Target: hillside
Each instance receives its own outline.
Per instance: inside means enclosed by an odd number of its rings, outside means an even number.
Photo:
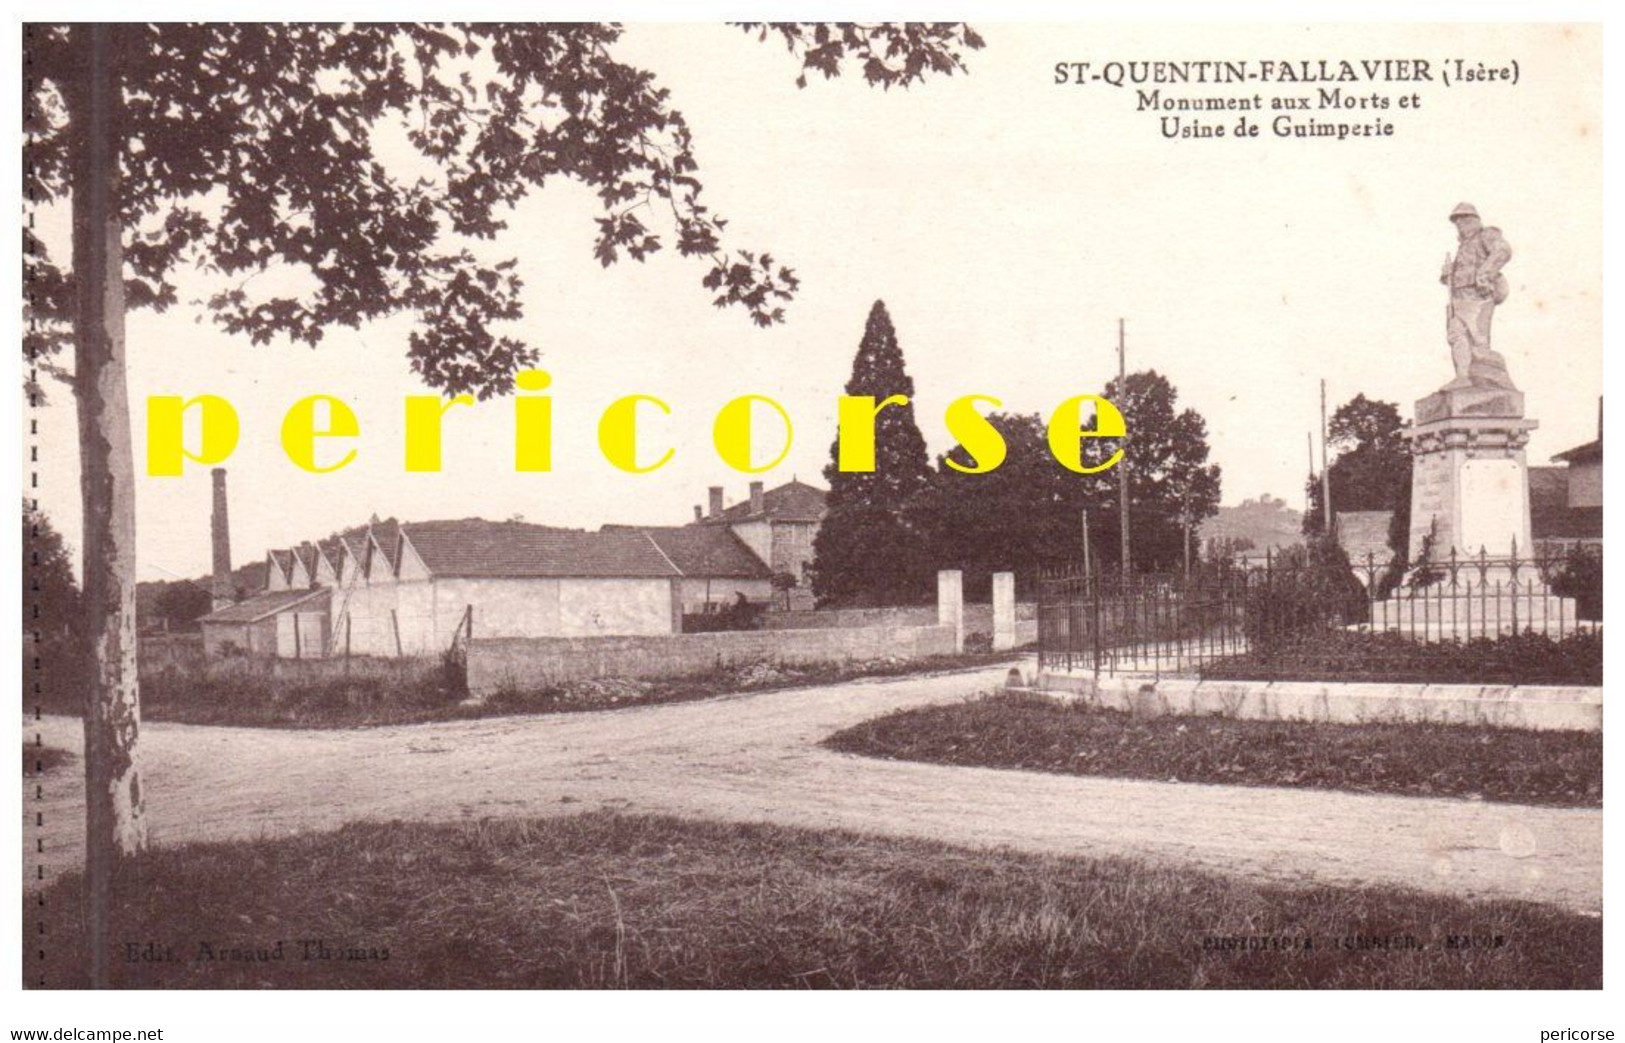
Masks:
[[[1204,523],[1201,530],[1202,543],[1212,538],[1244,539],[1250,541],[1255,551],[1261,552],[1267,549],[1276,549],[1301,543],[1302,512],[1287,507],[1285,500],[1265,494],[1257,498],[1245,500],[1239,505],[1221,506],[1215,516]]]

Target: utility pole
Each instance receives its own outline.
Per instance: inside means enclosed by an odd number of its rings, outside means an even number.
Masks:
[[[1119,507],[1121,543],[1121,566],[1123,575],[1126,579],[1132,572],[1129,506],[1127,436],[1124,440],[1125,457],[1118,465]],[[1118,393],[1120,397],[1127,395],[1124,320],[1120,317],[1118,350],[1119,362],[1119,384]]]
[[[1317,474],[1315,462],[1313,431],[1306,430],[1306,443],[1308,454],[1308,481],[1312,484],[1316,479]],[[1312,498],[1309,492],[1310,486],[1306,484],[1306,494],[1305,515],[1309,514],[1312,509]]]
[[[1323,377],[1320,383],[1321,452],[1321,474],[1324,530],[1327,537],[1332,537],[1333,515],[1329,484],[1329,470],[1327,458],[1327,428],[1326,383]]]
[[[1191,567],[1191,554],[1192,526],[1190,504],[1190,491],[1187,487],[1184,496],[1182,510],[1183,542],[1183,567],[1184,575],[1188,579]]]
[[[1083,509],[1081,513],[1082,547],[1082,556],[1084,572],[1086,577],[1092,577],[1091,547],[1090,543],[1089,516],[1088,509]]]

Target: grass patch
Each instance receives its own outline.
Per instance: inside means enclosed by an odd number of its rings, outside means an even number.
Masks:
[[[144,670],[141,677],[142,719],[217,726],[317,729],[383,726],[516,715],[592,711],[696,700],[721,695],[828,684],[868,677],[902,676],[964,670],[1015,661],[1010,652],[804,665],[754,663],[716,668],[688,676],[650,681],[610,678],[499,692],[480,703],[469,703],[461,679],[438,658],[353,659],[347,672],[343,660],[300,661],[242,657],[212,660],[191,668],[169,667]],[[54,685],[41,704],[46,712],[82,714],[82,694],[74,685]]]
[[[25,740],[22,745],[22,769],[24,777],[42,775],[63,767],[76,759],[71,752],[60,748],[31,744]]]
[[[128,863],[115,892],[116,985],[128,988],[354,987],[677,988],[857,987],[964,988],[1600,988],[1602,920],[1529,903],[1467,901],[1390,889],[1286,888],[1120,860],[1025,856],[826,831],[699,822],[598,812],[561,819],[442,825],[375,823],[283,839],[159,848]],[[42,916],[51,943],[27,974],[31,987],[82,987],[87,963],[78,917],[80,878],[70,875],[23,903],[23,937],[36,938]]]
[[[1602,798],[1602,736],[1594,733],[1528,731],[1452,724],[1356,724],[1244,720],[1213,716],[1147,717],[1071,704],[1036,695],[997,693],[961,703],[900,711],[839,732],[825,741],[833,749],[879,757],[959,765],[1032,770],[1063,774],[1247,785],[1288,786],[1389,794],[1461,797],[1522,804],[1600,807]]]
[[[1559,640],[1531,632],[1492,639],[1476,638],[1466,641],[1418,641],[1401,633],[1323,629],[1298,640],[1263,645],[1245,654],[1220,659],[1201,666],[1202,678],[1286,681],[1327,681],[1432,684],[1601,686],[1603,670],[1603,645],[1600,631],[1573,633]]]
[[[593,679],[531,689],[507,689],[494,693],[481,709],[481,715],[579,712],[699,700],[719,695],[833,684],[864,678],[908,676],[967,670],[1017,661],[1013,653],[969,653],[926,657],[918,659],[885,659],[809,664],[779,664],[764,662],[725,666],[682,677],[649,680],[618,678]]]

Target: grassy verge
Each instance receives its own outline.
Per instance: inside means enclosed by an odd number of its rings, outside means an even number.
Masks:
[[[407,724],[513,715],[591,711],[695,700],[720,695],[827,684],[867,677],[899,676],[972,669],[1015,660],[1010,653],[981,653],[908,660],[890,659],[799,666],[756,663],[712,669],[699,674],[650,681],[610,678],[497,693],[480,704],[468,703],[465,691],[437,659],[355,660],[351,674],[342,674],[336,661],[319,662],[307,673],[304,664],[240,658],[214,661],[192,669],[167,668],[142,672],[142,719],[222,726],[285,728],[344,728]],[[79,692],[69,685],[53,686],[57,701],[43,704],[48,712],[80,714]]]
[[[762,662],[718,668],[689,676],[652,680],[612,678],[596,679],[531,689],[511,689],[494,693],[480,712],[505,714],[578,712],[697,700],[719,695],[831,684],[863,678],[920,675],[974,669],[1017,660],[1012,653],[969,653],[913,659],[885,659],[794,665]]]
[[[57,769],[73,761],[74,755],[63,749],[32,744],[25,740],[22,746],[22,770],[25,777],[44,774]]]
[[[493,987],[558,988],[895,987],[1598,988],[1601,980],[1601,920],[1525,903],[1464,901],[1403,891],[1320,887],[1289,889],[1117,860],[1032,857],[841,833],[593,813],[569,818],[456,825],[367,824],[286,839],[157,849],[133,861],[117,888],[114,974],[122,987]],[[80,880],[71,875],[24,901],[23,931],[32,940],[46,918],[44,960],[26,973],[30,986],[83,987],[87,963],[76,915]]]
[[[1244,720],[1216,717],[1138,717],[1125,713],[1064,704],[1043,696],[998,693],[962,703],[902,711],[849,728],[827,739],[826,745],[842,751],[896,759],[1069,774],[1248,785],[1290,786],[1408,795],[1461,797],[1513,803],[1597,807],[1602,799],[1602,743],[1600,734],[1526,731],[1476,726],[1432,724],[1347,724]]]

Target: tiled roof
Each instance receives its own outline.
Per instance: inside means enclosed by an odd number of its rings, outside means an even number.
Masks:
[[[342,538],[336,536],[332,536],[325,539],[318,541],[316,545],[319,553],[329,564],[337,578],[343,580],[344,555]]]
[[[1354,564],[1358,565],[1373,561],[1385,565],[1393,555],[1388,545],[1389,529],[1393,515],[1393,511],[1338,511],[1336,515],[1337,536],[1339,544]]]
[[[348,531],[341,534],[340,538],[349,551],[357,569],[365,570],[367,558],[366,554],[367,544],[365,529]]]
[[[721,520],[735,522],[757,517],[778,521],[821,521],[825,512],[826,491],[796,480],[764,492],[763,497],[764,511],[760,515],[752,513],[750,500],[746,499],[723,510]]]
[[[556,577],[560,578],[673,577],[681,574],[646,534],[622,530],[592,532],[551,528],[519,522],[494,522],[478,519],[405,523],[401,529],[432,575],[468,577]]]
[[[1580,463],[1597,461],[1601,460],[1603,455],[1601,439],[1597,439],[1556,455],[1551,459],[1571,463]]]
[[[284,582],[288,581],[291,576],[292,554],[285,550],[272,549],[268,553],[272,562],[280,571]]]
[[[304,611],[318,611],[326,607],[330,592],[324,588],[315,590],[300,589],[265,592],[247,600],[233,604],[203,617],[199,622],[208,623],[251,623],[296,607]]]
[[[636,531],[647,535],[685,577],[769,579],[772,572],[732,531],[722,526],[691,526],[680,527],[645,527],[630,529],[606,526],[604,531]]]
[[[370,530],[385,558],[389,571],[394,571],[398,565],[397,556],[398,536],[400,529],[399,523],[391,520],[372,524]]]
[[[317,564],[317,549],[314,545],[307,542],[293,549],[305,569],[307,576],[314,578],[316,574]]]

